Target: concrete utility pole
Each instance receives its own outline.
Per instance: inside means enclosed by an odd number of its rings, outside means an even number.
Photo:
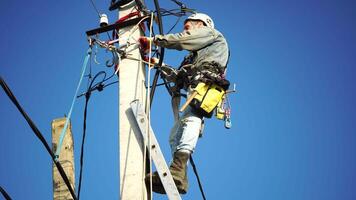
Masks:
[[[120,200],[147,200],[147,194],[144,182],[145,170],[144,161],[143,163],[144,142],[131,110],[130,103],[137,98],[144,106],[146,93],[145,82],[145,71],[143,63],[128,59],[123,59],[120,64],[119,79],[119,139],[120,189]],[[144,34],[140,28],[131,33],[133,26],[122,28],[119,32],[121,38],[127,38],[131,44],[135,44],[139,37]],[[134,8],[136,4],[134,0],[129,3],[119,8],[119,18],[127,15],[135,10]],[[127,50],[132,58],[140,59],[140,54],[139,49],[133,50],[135,45],[131,45]]]
[[[59,161],[68,177],[71,186],[74,191],[75,182],[74,159],[74,150],[73,139],[71,129],[71,124],[69,123],[62,145],[62,148],[59,157]],[[53,200],[71,200],[73,199],[70,192],[67,187],[62,178],[57,168],[53,162],[52,170],[53,174]],[[52,144],[53,152],[55,152],[58,144],[58,141],[66,120],[65,116],[64,118],[56,119],[52,121]]]

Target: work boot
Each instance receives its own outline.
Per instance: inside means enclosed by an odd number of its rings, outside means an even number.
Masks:
[[[187,166],[187,162],[189,158],[189,153],[181,152],[176,152],[174,155],[173,161],[170,167],[169,168],[179,193],[182,194],[186,194],[188,190]],[[157,172],[152,173],[152,191],[162,194],[166,194],[163,185]],[[150,183],[150,174],[147,174],[145,179],[147,187]]]
[[[189,153],[178,151],[179,152],[175,152],[174,155],[173,161],[170,167],[170,171],[171,173],[179,193],[184,194],[186,194],[188,190],[188,186],[187,169],[187,164],[189,157]]]
[[[160,178],[158,173],[157,171],[152,174],[152,191],[160,194],[166,194],[166,193]],[[145,178],[146,187],[149,188],[150,186],[150,174],[147,174]]]

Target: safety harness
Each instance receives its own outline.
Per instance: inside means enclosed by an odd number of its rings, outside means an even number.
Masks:
[[[215,112],[216,119],[225,121],[225,128],[231,128],[231,124],[230,115],[231,111],[230,104],[228,100],[227,91],[231,83],[226,78],[226,73],[227,63],[224,67],[215,62],[207,62],[203,63],[199,66],[193,66],[192,62],[194,59],[194,52],[193,52],[185,57],[179,68],[175,69],[166,65],[160,67],[162,79],[169,83],[174,83],[168,88],[172,98],[172,107],[175,119],[178,119],[178,108],[180,100],[180,96],[185,96],[180,91],[181,89],[190,90],[192,91],[186,102],[179,111],[183,112],[188,105],[194,108],[202,117],[211,118]],[[229,56],[230,58],[230,51]]]

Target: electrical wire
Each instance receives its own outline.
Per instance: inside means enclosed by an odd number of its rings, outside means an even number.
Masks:
[[[172,15],[178,17],[175,23],[169,30],[167,34],[171,32],[176,26],[179,22],[182,16],[186,15],[186,12],[192,12],[192,10],[185,7],[186,6],[177,0],[171,0],[181,7],[181,10],[177,9],[167,10],[159,7],[159,4],[157,0],[154,0],[158,20],[159,30],[160,34],[163,34],[162,16],[167,16]],[[152,86],[151,87],[147,87],[147,91],[150,97],[146,96],[146,112],[148,116],[148,143],[150,143],[149,134],[150,114],[150,108],[152,103],[155,90],[156,87],[164,84],[170,94],[171,94],[168,83],[163,79],[164,83],[162,84],[157,84],[158,78],[160,72],[159,67],[155,75]],[[190,157],[193,169],[198,181],[199,187],[202,194],[204,200],[206,199],[198,174],[197,170],[192,157]],[[88,101],[90,97],[90,93],[97,88],[97,84],[93,87],[90,86],[86,94],[85,93],[86,98],[85,111],[84,110],[85,115],[84,119],[86,119],[87,105]],[[162,65],[164,54],[164,48],[159,47],[161,49],[156,50],[153,56],[157,54],[160,56],[158,66]],[[144,20],[149,17],[143,19],[136,25],[130,31],[130,37],[134,31],[138,28],[139,24]],[[150,63],[148,63],[148,83],[150,83],[150,72],[151,68]],[[152,176],[150,176],[150,196],[152,199]],[[152,33],[155,33],[152,29],[152,21],[153,17],[151,15],[150,30],[150,38]],[[83,134],[82,153],[83,151],[84,142],[85,136],[85,132]],[[150,43],[149,61],[150,61],[152,48]],[[152,169],[151,158],[149,159],[150,163],[150,173],[152,173]],[[114,82],[102,87],[101,89],[117,82]],[[85,122],[83,126],[83,131],[85,131],[86,126]],[[94,7],[95,7],[94,3],[91,1]],[[146,150],[143,154],[146,155]],[[128,43],[127,47],[131,45]],[[146,159],[144,157],[144,164]],[[80,176],[80,183],[81,181],[81,174]],[[80,186],[78,190],[80,192]],[[119,37],[119,33],[117,32],[117,33]],[[107,78],[110,79],[111,77]],[[78,195],[79,198],[79,192]]]
[[[100,13],[97,8],[94,2],[92,1],[94,0],[90,0],[91,3],[93,7],[97,13],[100,19],[101,16]]]
[[[52,158],[67,186],[73,198],[73,199],[77,199],[72,188],[71,187],[68,178],[65,173],[60,163],[56,161],[55,156],[51,150],[50,150],[49,146],[38,129],[22,108],[11,91],[1,77],[1,84],[3,88],[18,109],[25,118],[28,123],[36,135],[41,141]],[[84,161],[84,148],[86,132],[86,126],[87,108],[88,104],[91,94],[91,92],[101,87],[102,89],[108,86],[118,82],[118,81],[105,85],[103,85],[103,82],[108,80],[113,77],[116,73],[106,79],[106,73],[103,80],[93,86],[92,85],[97,77],[101,74],[100,72],[91,80],[91,72],[90,72],[88,81],[91,81],[89,86],[86,93],[85,92],[86,99],[84,113],[83,134],[81,150],[80,163],[80,174],[78,192],[78,200],[79,200],[81,188],[82,178],[82,172]],[[174,13],[171,11],[163,10],[166,14],[174,15],[179,17],[174,25],[168,32],[172,31],[179,21],[180,19],[181,13]],[[159,66],[162,64],[164,53],[164,48],[161,48],[159,53],[161,58]],[[6,199],[11,199],[2,187],[0,187],[1,192]],[[93,0],[90,0],[91,3],[100,18],[100,14]],[[150,96],[152,98],[147,98],[150,106],[152,101],[149,100],[153,98],[154,89]],[[153,89],[158,85],[154,84]],[[159,3],[155,1],[157,7]],[[163,30],[161,25],[159,30]],[[152,179],[151,182],[151,189],[152,191]],[[152,29],[152,20],[151,22],[151,27]],[[138,23],[139,25],[143,20]],[[150,34],[153,31],[151,29]],[[158,17],[160,18],[160,13]],[[160,19],[160,24],[162,23]],[[148,88],[148,92],[150,91]]]
[[[90,96],[90,91],[87,96],[86,94],[85,104],[84,113],[83,131],[82,140],[81,150],[80,159],[80,167],[79,180],[77,196],[78,196],[78,200],[80,199],[80,195],[82,180],[82,175],[84,159],[84,148],[86,132],[86,125],[87,109],[88,103]]]
[[[154,4],[157,12],[157,17],[158,21],[159,31],[160,34],[164,34],[163,28],[162,17],[160,11],[160,6],[158,0],[154,0]],[[159,76],[160,72],[159,70],[156,70],[156,72],[154,76],[152,89],[150,93],[150,104],[152,105],[154,95],[155,91]],[[164,57],[164,49],[165,48],[161,47],[159,49],[159,56],[160,54],[158,66],[162,66],[163,61]]]
[[[175,9],[167,10],[163,8],[161,8],[161,15],[164,16],[173,16],[180,17],[186,15],[186,13],[180,9]]]
[[[34,123],[21,106],[12,92],[5,82],[1,76],[0,79],[0,83],[3,89],[13,103],[14,104],[25,119],[33,131],[34,133],[44,146],[47,151],[50,155],[57,168],[67,187],[70,192],[73,199],[77,200],[77,198],[72,187],[71,188],[70,182],[63,168],[60,163],[56,158],[55,154],[52,151],[42,134]]]
[[[96,89],[100,84],[101,86],[104,80],[105,80],[106,74],[104,71],[100,71],[94,76],[90,83],[86,93],[85,94],[85,104],[84,109],[83,128],[82,143],[81,147],[80,158],[80,165],[79,180],[77,196],[78,196],[78,200],[80,200],[80,196],[82,181],[82,176],[84,161],[84,149],[86,133],[86,127],[87,111],[88,103],[91,96],[91,92]],[[94,81],[102,74],[104,75],[104,78],[93,86]]]
[[[93,0],[90,0],[92,6],[98,15],[99,19],[101,18],[101,15],[95,4]],[[108,32],[107,31],[107,35],[110,40],[111,40],[111,38]]]
[[[103,86],[105,87],[102,88],[105,88],[109,86],[119,82],[120,81],[115,81],[110,83],[109,83]]]
[[[182,8],[185,8],[185,6],[182,2],[175,0],[170,0],[175,3]]]
[[[199,188],[201,192],[203,199],[206,200],[205,194],[203,190],[202,184],[201,183],[200,178],[198,174],[198,172],[196,168],[196,166],[193,159],[192,155],[190,155],[190,161],[194,172],[196,176],[198,182]]]
[[[155,5],[157,14],[157,17],[159,21],[159,28],[160,34],[163,34],[162,15],[161,10],[159,6],[158,0],[154,0]],[[192,164],[193,170],[195,174],[198,181],[199,186],[203,199],[206,200],[206,199],[201,182],[192,156],[190,156],[190,160]],[[151,103],[152,103],[155,90],[157,83],[158,77],[160,73],[160,70],[157,70],[155,75],[151,92]],[[194,10],[188,9],[186,9],[185,5],[180,2],[176,0],[171,0],[174,2],[180,6],[181,6],[181,10],[185,9],[188,11],[192,11]],[[164,52],[164,48],[162,48],[160,52],[161,53],[160,64],[159,62],[158,66],[161,66],[163,61]],[[174,15],[177,16],[176,13],[174,13],[170,11],[164,10],[164,12],[166,12],[170,14],[170,15]],[[169,33],[178,23],[180,19],[181,18],[179,18],[174,25],[168,32]],[[163,80],[168,92],[170,92],[169,88],[164,79]]]
[[[179,22],[181,18],[181,16],[179,17],[178,18],[175,23],[169,30],[166,34],[169,34],[176,26]]]
[[[12,200],[12,199],[4,189],[0,186],[0,191],[3,196],[6,200]]]

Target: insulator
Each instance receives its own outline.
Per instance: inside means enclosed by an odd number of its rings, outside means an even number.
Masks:
[[[100,17],[100,27],[103,27],[108,25],[108,18],[106,14],[101,14]]]

